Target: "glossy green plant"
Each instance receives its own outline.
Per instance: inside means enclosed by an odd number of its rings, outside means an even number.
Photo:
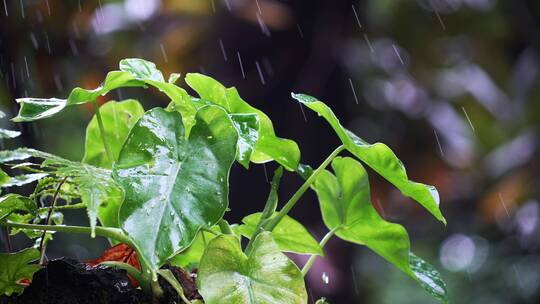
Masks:
[[[433,267],[412,253],[407,232],[402,226],[385,221],[372,206],[368,178],[363,165],[368,166],[426,209],[437,219],[446,223],[439,209],[439,195],[434,187],[409,180],[402,163],[388,147],[381,143],[369,144],[343,127],[327,105],[307,95],[293,94],[294,98],[327,120],[342,142],[316,169],[300,164],[300,150],[293,140],[277,137],[269,117],[243,100],[235,88],[227,88],[212,78],[199,74],[187,74],[185,81],[199,96],[191,96],[175,83],[180,74],[171,74],[167,81],[153,63],[140,59],[125,59],[120,62],[120,70],[110,72],[101,86],[94,89],[75,88],[67,99],[22,98],[17,100],[21,107],[13,122],[33,121],[56,115],[69,106],[92,102],[96,111],[86,130],[85,153],[81,162],[67,160],[44,152],[26,148],[0,152],[0,163],[24,173],[13,177],[0,170],[0,187],[7,188],[32,183],[36,184],[34,192],[28,196],[10,193],[0,197],[0,225],[7,227],[12,234],[21,232],[35,240],[43,253],[54,232],[78,233],[102,236],[114,242],[125,243],[137,251],[142,270],[117,262],[106,262],[108,266],[124,269],[138,280],[143,289],[158,298],[163,294],[156,278],[159,274],[177,290],[182,301],[189,303],[183,294],[182,287],[163,266],[168,263],[183,268],[198,268],[198,288],[206,303],[308,303],[308,298],[303,278],[317,257],[324,256],[324,246],[333,236],[369,248],[415,280],[435,298],[447,303],[446,287],[439,274]],[[223,217],[228,209],[229,173],[235,161],[248,170],[251,163],[259,164],[275,160],[280,165],[276,171],[262,212],[246,215],[240,224],[229,225]],[[39,267],[31,262],[40,259],[38,250],[29,249],[16,253],[0,255],[0,265],[18,265],[15,273],[7,266],[0,269],[0,291],[5,294],[21,292],[16,280],[31,276]],[[330,231],[318,242],[302,224],[288,214],[310,188],[317,193],[324,222]],[[118,87],[155,87],[170,99],[168,106],[145,111],[137,100],[110,101],[98,107],[95,99]],[[284,169],[305,179],[302,185],[280,209],[278,188]],[[62,210],[85,208],[90,220],[90,227],[62,225]],[[305,254],[311,256],[301,270],[283,252]],[[0,129],[2,138],[17,137],[18,132]],[[338,156],[345,151],[350,152],[355,158]]]

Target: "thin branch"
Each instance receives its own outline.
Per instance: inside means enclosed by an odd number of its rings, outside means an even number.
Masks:
[[[51,216],[58,199],[58,195],[62,186],[65,182],[66,182],[67,178],[66,176],[58,185],[55,192],[53,196],[53,201],[50,208],[49,208],[46,220],[46,225],[50,225],[51,223]],[[40,256],[39,265],[43,265],[45,256],[45,253],[47,245],[47,241],[45,241],[47,232],[48,231],[44,230],[40,241],[40,250],[41,254]]]

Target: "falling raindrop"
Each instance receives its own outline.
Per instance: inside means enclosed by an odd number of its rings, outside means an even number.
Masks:
[[[395,44],[392,44],[392,46],[398,58],[402,65],[405,65],[403,60],[399,53],[397,48],[396,48]]]
[[[446,27],[437,9],[433,7],[433,9],[440,24],[443,30],[446,30]]]
[[[257,68],[261,83],[264,85],[265,85],[265,80],[263,75],[262,72],[260,65],[258,61],[255,61],[256,65],[256,69]]]
[[[30,33],[30,38],[34,49],[38,49],[39,45],[34,33],[32,33],[34,32]]]
[[[227,56],[224,46],[223,41],[220,39],[219,38],[219,42],[222,54],[225,61],[226,63],[228,60]]]
[[[375,52],[374,51],[374,50],[368,37],[366,33],[363,34],[364,39],[366,42],[369,48],[371,53]]]
[[[473,132],[475,132],[475,129],[466,111],[464,107],[462,105],[462,110],[464,113]]]
[[[25,19],[25,14],[23,0],[20,0],[21,12],[22,19]]]
[[[60,76],[57,73],[54,77],[54,82],[58,91],[61,92],[64,90],[61,80]]]
[[[51,8],[48,0],[46,0],[46,4],[49,17],[50,15],[51,17]]]
[[[303,37],[303,32],[299,24],[297,22],[297,29],[299,33],[301,39],[302,38],[303,40],[304,35]]]
[[[362,26],[359,19],[356,9],[353,3],[352,8],[353,12],[355,16],[357,23],[360,29],[362,28]]]
[[[327,273],[325,272],[323,272],[321,277],[322,281],[326,284],[329,284],[329,277]]]
[[[239,63],[241,70],[242,76],[245,80],[245,75],[244,68],[243,66],[241,57],[239,52],[237,50],[237,55]]]
[[[259,13],[260,14],[262,15],[262,11],[258,0],[255,0]]]
[[[46,46],[49,54],[53,53],[51,52],[51,48],[49,38],[47,32],[44,32],[45,37],[46,41]]]
[[[351,78],[349,78],[350,87],[351,87],[354,97],[356,104],[360,104],[359,103],[356,92],[355,93],[355,89]]]
[[[271,34],[262,17],[258,12],[257,14],[256,14],[259,25],[263,34],[264,34],[268,37],[271,37]]]
[[[264,171],[265,179],[268,184],[269,181],[267,171],[266,164],[263,163],[263,167]]]
[[[358,286],[356,278],[356,274],[354,268],[354,266],[352,266],[350,267],[351,271],[353,280],[353,285],[355,292],[355,293],[358,297],[359,293]]]
[[[25,64],[26,72],[28,79],[30,79],[30,74],[27,60],[26,56],[23,56]]]
[[[12,82],[13,88],[17,88],[16,78],[15,73],[14,65],[15,64],[11,63],[11,72]]]
[[[433,129],[434,133],[439,149],[442,157],[444,157],[444,153],[442,147],[437,133],[435,129],[434,130]]]
[[[166,64],[167,62],[168,64],[168,58],[163,44],[161,43],[160,42],[160,47],[163,58]]]
[[[510,213],[509,212],[506,204],[503,198],[501,193],[499,191],[498,196],[500,201],[508,217],[510,217]]]
[[[6,0],[3,1],[5,13],[6,18],[8,15],[8,10],[6,2]]]

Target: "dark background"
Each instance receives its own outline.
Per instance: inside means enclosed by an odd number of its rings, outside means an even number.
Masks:
[[[428,214],[371,171],[372,200],[384,218],[404,224],[410,233],[413,250],[436,266],[447,281],[453,303],[538,303],[540,282],[539,168],[540,83],[540,1],[452,0],[281,1],[271,0],[144,0],[110,1],[5,0],[0,5],[0,108],[11,117],[17,113],[16,97],[66,97],[75,85],[94,89],[121,58],[140,57],[155,62],[166,76],[172,72],[203,72],[216,78],[228,86],[236,86],[243,98],[269,115],[279,136],[296,140],[302,150],[302,162],[317,166],[339,143],[328,124],[290,98],[290,91],[313,94],[331,106],[346,127],[370,142],[382,141],[390,146],[405,164],[412,179],[437,186],[448,225],[444,228]],[[333,239],[308,276],[308,288],[314,298],[325,296],[333,303],[434,303],[416,284],[367,249]],[[37,148],[75,160],[83,158],[84,129],[93,112],[88,106],[72,107],[56,117],[33,123],[13,124],[4,118],[1,126],[23,130],[21,139],[2,143],[5,149],[23,145]],[[248,172],[236,164],[231,175],[230,213],[225,217],[232,222],[262,208],[268,189],[264,170],[270,176],[276,165],[253,165]],[[84,259],[96,257],[106,246],[105,241],[57,234],[49,247],[49,257],[68,255]],[[326,233],[314,194],[308,193],[291,213],[320,238]],[[168,103],[156,90],[121,89],[104,96],[100,101],[138,97],[147,108]],[[302,181],[296,175],[286,174],[280,192],[281,203],[289,198]],[[83,224],[84,213],[67,214],[66,224]],[[24,237],[17,237],[14,246],[24,246]]]

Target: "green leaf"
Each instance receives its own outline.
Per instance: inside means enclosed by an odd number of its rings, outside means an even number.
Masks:
[[[6,183],[10,181],[11,178],[4,170],[0,169],[0,187]]]
[[[307,303],[307,294],[301,272],[294,263],[287,258],[279,249],[269,232],[263,232],[255,239],[252,253],[248,257],[243,253],[237,238],[233,236],[223,235],[217,237],[210,242],[202,258],[198,272],[198,282],[199,290],[206,304],[228,303],[233,304],[299,304]]]
[[[162,73],[156,67],[154,63],[141,59],[134,58],[130,59],[123,59],[120,63],[120,71],[112,71],[108,73],[103,83],[95,89],[86,89],[78,87],[73,89],[67,99],[60,99],[54,98],[48,99],[24,98],[16,100],[21,104],[21,108],[17,117],[12,120],[17,121],[31,121],[43,118],[49,117],[63,110],[66,106],[71,105],[82,104],[96,100],[99,96],[103,96],[112,90],[123,87],[146,87],[146,85],[152,85],[170,97],[175,103],[178,110],[182,113],[185,125],[187,130],[193,125],[196,109],[192,104],[188,94],[182,89],[171,83],[165,82]]]
[[[22,186],[36,181],[42,178],[47,176],[49,174],[43,173],[33,173],[31,174],[25,174],[12,177],[6,182],[0,186],[4,188],[16,186]]]
[[[425,275],[421,270],[417,272],[413,270],[410,258],[410,243],[407,232],[401,225],[388,222],[381,218],[371,203],[368,177],[366,171],[358,161],[348,157],[336,157],[331,164],[336,176],[325,170],[318,177],[313,185],[319,200],[324,222],[329,229],[339,228],[335,232],[338,237],[344,240],[366,246],[387,260],[399,269],[419,282],[429,293],[433,294],[433,290],[428,287],[432,286],[423,284]]]
[[[32,157],[31,149],[23,148],[18,148],[20,149],[10,150],[6,150],[0,151],[0,163],[5,163],[9,162],[14,161],[24,160],[29,158]]]
[[[155,271],[169,258],[189,246],[202,226],[210,227],[222,218],[228,204],[228,175],[235,156],[237,137],[236,132],[227,114],[219,107],[209,106],[200,109],[196,117],[197,122],[190,132],[189,140],[184,136],[185,132],[180,114],[176,112],[168,112],[158,107],[145,113],[132,129],[120,154],[119,159],[113,170],[115,178],[125,190],[127,203],[123,204],[120,210],[120,220],[122,227],[133,240],[140,254]]]
[[[168,82],[172,84],[174,84],[181,76],[181,74],[179,73],[171,73],[169,76],[167,83]]]
[[[119,65],[121,70],[129,73],[142,82],[155,87],[165,94],[172,100],[172,104],[177,111],[181,114],[186,136],[189,136],[190,131],[195,122],[195,115],[197,111],[195,105],[191,102],[191,98],[185,90],[175,85],[172,81],[165,82],[162,74],[156,67],[154,63],[142,59],[134,58],[130,58],[121,60]],[[170,80],[174,80],[175,77],[172,73]]]
[[[137,100],[130,99],[118,102],[114,101],[110,101],[104,104],[100,108],[100,113],[102,117],[106,140],[116,161],[127,136],[131,128],[144,113],[144,109]],[[86,132],[85,151],[83,162],[99,167],[111,169],[112,163],[107,156],[96,117],[95,114],[87,127]]]
[[[272,236],[279,247],[281,251],[305,254],[310,254],[323,255],[323,252],[318,243],[306,228],[300,223],[291,217],[286,215],[272,231]],[[258,212],[247,216],[242,219],[243,225],[238,226],[238,231],[245,237],[250,238],[256,230],[257,225],[259,222],[262,213]]]
[[[240,97],[235,87],[226,88],[220,83],[212,78],[198,73],[188,73],[185,80],[190,87],[197,92],[201,99],[223,107],[231,114],[258,114],[260,123],[259,136],[254,152],[251,157],[251,161],[255,163],[264,163],[273,160],[275,160],[289,170],[294,171],[298,165],[300,157],[300,152],[296,143],[291,140],[276,137],[272,123],[268,116],[261,111],[251,106]]]
[[[410,255],[410,267],[413,272],[417,278],[420,285],[429,293],[435,298],[439,300],[444,303],[448,303],[448,297],[446,285],[440,274],[434,267],[411,252]]]
[[[131,73],[135,79],[146,81],[147,80],[151,80],[159,82],[165,82],[163,75],[156,67],[155,63],[141,59],[135,58],[130,58],[126,59],[121,59],[119,66],[120,70]]]
[[[4,129],[0,129],[0,139],[9,138],[15,138],[19,136],[20,136],[21,132],[17,131],[10,130]]]
[[[104,226],[111,227],[119,227],[118,220],[118,211],[123,200],[123,194],[122,190],[114,181],[111,176],[111,171],[86,164],[72,161],[44,152],[32,149],[25,148],[21,148],[16,150],[0,152],[0,163],[18,160],[24,160],[32,157],[44,159],[41,166],[47,168],[47,174],[37,173],[35,174],[42,174],[41,178],[48,175],[53,175],[61,179],[66,178],[76,187],[77,191],[80,195],[82,202],[87,206],[87,210],[92,230],[96,227],[98,217]]]
[[[5,218],[14,212],[18,212],[35,214],[37,211],[37,207],[35,202],[28,198],[17,194],[10,193],[0,198],[0,220]]]
[[[5,295],[9,296],[13,294],[20,294],[25,288],[21,285],[17,284],[17,282],[24,278],[31,279],[35,272],[39,270],[39,265],[31,264],[30,263],[39,259],[40,255],[39,250],[32,248],[28,248],[15,253],[0,253],[0,269],[3,269],[0,273],[0,295]]]
[[[48,99],[36,98],[20,98],[15,100],[20,104],[19,114],[11,121],[18,122],[25,122],[32,121],[52,116],[61,111],[65,108],[67,104],[65,99],[52,98]]]
[[[311,96],[300,94],[292,94],[292,97],[325,118],[332,127],[349,152],[350,152],[399,189],[402,194],[415,200],[431,213],[437,219],[446,224],[446,222],[439,208],[439,195],[435,187],[415,182],[408,179],[406,171],[402,163],[388,146],[382,143],[369,144],[346,129],[341,125],[338,119],[332,111],[327,105]]]
[[[233,123],[238,134],[237,155],[237,161],[241,164],[247,169],[249,168],[249,163],[252,155],[254,151],[258,140],[259,134],[259,118],[257,114],[231,114],[230,117]]]
[[[193,267],[198,267],[199,263],[204,252],[206,246],[209,241],[216,237],[220,230],[218,226],[213,226],[211,229],[217,233],[215,234],[206,231],[200,230],[195,239],[189,247],[185,250],[171,258],[170,261],[171,265],[180,267],[184,268]],[[235,228],[238,229],[238,227]]]
[[[107,75],[104,81],[101,85],[94,89],[86,89],[78,87],[73,89],[68,97],[67,101],[67,105],[83,104],[89,102],[96,100],[100,96],[106,95],[109,91],[122,87],[135,87],[145,85],[141,81],[137,80],[135,76],[132,73],[124,71],[110,71]]]

